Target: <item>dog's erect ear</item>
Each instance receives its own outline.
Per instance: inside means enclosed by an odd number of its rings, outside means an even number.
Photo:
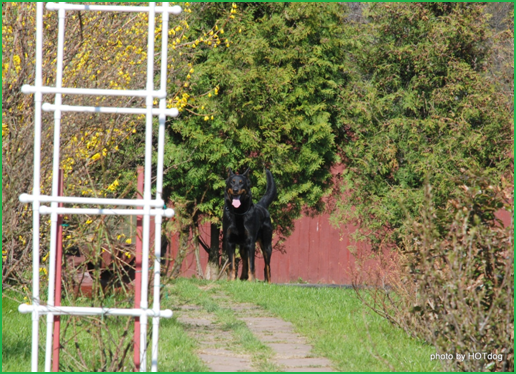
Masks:
[[[228,177],[234,174],[231,168],[229,166],[228,169]]]
[[[243,173],[243,177],[244,175],[247,179],[248,175],[248,174],[250,170],[250,168],[246,168],[248,169]]]

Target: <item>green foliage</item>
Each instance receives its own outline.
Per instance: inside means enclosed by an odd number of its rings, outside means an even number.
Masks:
[[[359,77],[351,90],[345,94],[347,105],[343,129],[343,154],[348,166],[343,175],[344,196],[337,219],[344,217],[359,223],[363,233],[379,249],[384,244],[395,244],[400,249],[394,272],[389,269],[388,282],[393,289],[373,288],[370,307],[410,333],[434,345],[439,353],[485,352],[500,355],[500,360],[460,360],[442,361],[446,369],[473,371],[514,370],[513,345],[514,296],[513,225],[504,228],[494,214],[501,209],[513,212],[512,182],[504,185],[513,175],[513,113],[511,99],[506,93],[508,85],[498,75],[506,69],[505,60],[495,60],[510,55],[507,35],[493,35],[485,5],[476,3],[384,3],[371,5],[368,12],[370,23],[359,26],[361,49],[355,52]]]
[[[169,166],[165,179],[170,196],[175,201],[186,201],[191,204],[188,212],[192,212],[195,203],[199,213],[214,223],[219,223],[222,210],[224,182],[227,176],[226,167],[241,171],[251,167],[252,192],[256,200],[264,194],[266,185],[264,167],[270,168],[278,186],[279,200],[271,206],[272,216],[280,234],[289,235],[293,219],[299,216],[303,207],[322,209],[321,198],[330,193],[332,186],[330,168],[337,160],[333,130],[338,124],[338,93],[346,85],[344,37],[345,31],[343,20],[344,9],[339,4],[279,3],[257,3],[244,5],[238,16],[228,26],[223,28],[228,44],[221,43],[218,48],[198,48],[194,63],[196,74],[192,79],[191,87],[195,108],[204,110],[204,114],[186,113],[170,124],[167,142],[166,161]],[[213,26],[230,5],[219,3],[204,7],[195,26],[202,30]]]
[[[345,95],[345,117],[342,129],[344,142],[342,150],[348,166],[343,175],[344,196],[337,219],[357,220],[373,242],[393,239],[399,242],[404,229],[405,207],[411,213],[417,212],[424,199],[423,184],[427,177],[434,190],[433,201],[437,206],[443,206],[464,180],[464,172],[471,169],[479,170],[495,184],[511,168],[512,116],[505,97],[498,94],[496,86],[486,75],[491,35],[483,5],[478,3],[379,3],[371,6],[367,14],[371,22],[360,26],[360,48],[355,54],[362,78]]]

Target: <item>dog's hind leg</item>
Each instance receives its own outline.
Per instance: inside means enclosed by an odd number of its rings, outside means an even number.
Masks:
[[[264,271],[264,279],[267,283],[271,283],[271,272],[270,265],[272,250],[272,245],[271,247],[270,244],[268,249],[262,249],[265,264]]]
[[[267,283],[271,283],[271,271],[270,266],[272,251],[272,226],[270,222],[267,222],[264,226],[261,237],[259,241],[260,246],[264,260],[264,279]]]

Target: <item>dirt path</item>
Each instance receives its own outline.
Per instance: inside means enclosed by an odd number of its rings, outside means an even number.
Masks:
[[[215,318],[199,306],[192,306],[188,305],[182,307],[181,310],[176,312],[178,319],[185,327],[189,335],[199,342],[200,348],[197,355],[204,361],[211,371],[217,372],[230,371],[252,371],[251,359],[250,355],[235,351],[235,340],[231,332],[225,331],[220,325],[215,323]]]
[[[210,313],[200,306],[184,305],[176,314],[190,336],[198,341],[200,347],[197,353],[210,369],[215,372],[228,371],[232,372],[243,371],[327,372],[334,371],[329,360],[325,358],[315,356],[312,352],[312,346],[308,344],[304,337],[296,333],[292,324],[273,316],[265,310],[255,305],[249,304],[236,304],[227,296],[219,292],[212,296],[219,307],[232,310],[234,316],[237,323],[244,322],[248,329],[266,348],[262,349],[262,353],[251,353],[243,347],[233,333],[217,319],[216,313]]]

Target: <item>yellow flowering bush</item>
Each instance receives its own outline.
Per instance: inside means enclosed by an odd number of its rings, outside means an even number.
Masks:
[[[30,206],[18,202],[19,193],[32,193],[34,112],[33,95],[21,94],[22,84],[34,84],[36,3],[4,3],[2,35],[2,80],[3,102],[2,119],[3,207],[3,280],[20,281],[25,275],[17,270],[30,268],[31,237],[32,213]],[[111,114],[62,112],[59,163],[64,172],[65,196],[134,198],[136,166],[143,164],[143,135],[145,131],[145,115]],[[67,12],[62,85],[68,87],[115,89],[146,89],[148,21],[148,13],[108,13],[93,11]],[[197,98],[191,95],[191,83],[197,72],[191,61],[196,49],[211,48],[222,43],[230,45],[223,30],[234,11],[212,25],[193,28],[191,23],[200,4],[180,3],[184,12],[179,16],[171,16],[169,27],[168,88],[167,107],[205,117],[214,115],[196,104]],[[99,224],[110,226],[109,235],[116,237],[125,221],[111,217],[70,216],[65,227],[66,248],[80,245],[86,236],[95,234]],[[58,19],[56,11],[50,11],[44,8],[43,85],[56,86],[57,41]],[[40,193],[51,194],[54,117],[52,112],[42,112],[41,177]],[[145,108],[145,99],[130,97],[105,97],[74,95],[63,95],[63,105],[72,105]],[[156,16],[155,43],[155,88],[158,84],[162,31],[161,16]],[[42,218],[41,237],[44,255],[48,251],[50,222]],[[43,102],[54,103],[54,95],[44,94]],[[122,3],[128,5],[144,6],[144,3]]]

